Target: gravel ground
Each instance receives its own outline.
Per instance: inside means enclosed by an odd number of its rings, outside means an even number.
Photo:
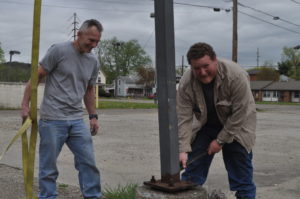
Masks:
[[[130,183],[136,183],[141,184],[145,181],[148,181],[153,174],[160,179],[160,166],[157,110],[151,109],[149,110],[99,110],[101,132],[93,138],[97,164],[101,171],[102,188],[113,187]],[[258,105],[259,110],[258,114],[257,135],[257,141],[254,150],[254,177],[257,187],[257,198],[266,199],[300,199],[300,112],[300,106],[292,106]],[[8,199],[21,198],[22,194],[22,183],[21,166],[21,144],[19,139],[7,153],[1,162],[0,169],[0,199]],[[66,146],[64,147],[58,161],[58,165],[60,172],[58,182],[69,185],[60,188],[60,198],[80,198],[80,193],[78,189],[77,171],[73,168],[73,156]],[[210,192],[213,189],[220,189],[225,192],[229,199],[234,199],[234,194],[228,191],[228,185],[226,173],[222,159],[221,154],[217,154],[213,162],[208,179],[205,186]],[[19,116],[19,111],[0,111],[0,151],[2,152],[7,143],[17,131],[21,123]],[[36,171],[39,169],[36,163]]]

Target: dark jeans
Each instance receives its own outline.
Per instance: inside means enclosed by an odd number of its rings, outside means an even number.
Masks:
[[[244,147],[235,141],[229,144],[225,144],[222,149],[224,163],[227,171],[231,191],[236,191],[236,198],[241,199],[255,199],[256,191],[256,187],[253,181],[252,152],[248,153]],[[189,181],[202,185],[204,184],[207,178],[208,172],[214,155],[207,155],[187,166],[185,171],[182,175],[182,180]],[[195,140],[192,145],[192,152],[188,154],[188,159],[190,160],[205,151],[206,151],[211,141],[216,138],[221,129],[219,128],[211,128],[205,126],[199,131]]]

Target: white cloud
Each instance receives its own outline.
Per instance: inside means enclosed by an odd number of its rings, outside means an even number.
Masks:
[[[100,20],[104,27],[103,39],[109,39],[115,36],[120,39],[124,40],[137,39],[149,54],[154,58],[155,46],[155,34],[151,34],[154,29],[154,19],[150,17],[150,13],[154,11],[153,1],[146,0],[44,0],[41,19],[40,58],[44,55],[51,44],[67,40],[71,40],[72,19],[72,15],[76,12],[81,22],[87,19],[94,18]],[[209,43],[213,46],[220,57],[231,58],[232,22],[232,12],[226,13],[225,11],[215,12],[211,9],[179,5],[174,6],[176,57],[177,66],[181,64],[181,56],[185,55],[190,45],[196,42],[201,41]],[[239,52],[238,59],[240,64],[244,66],[256,66],[256,52],[258,47],[260,50],[260,63],[271,60],[276,63],[280,61],[282,48],[285,46],[293,47],[299,44],[300,27],[280,20],[272,20],[271,16],[255,11],[251,9],[239,6],[239,10],[248,14],[294,31],[299,32],[299,35],[239,13],[238,18],[238,40],[239,44],[238,51]],[[6,53],[6,59],[9,59],[8,50],[17,50],[21,51],[21,55],[15,55],[12,60],[30,62],[31,58],[32,21],[33,17],[33,0],[0,1],[0,40],[2,47]],[[299,11],[300,5],[296,4],[291,1],[273,0],[267,0],[263,1],[257,0],[248,1],[244,0],[239,0],[240,3],[296,24],[300,24],[300,15]],[[222,0],[206,1],[208,0],[174,0],[174,2],[178,2],[212,6],[224,8],[230,8],[233,3]]]

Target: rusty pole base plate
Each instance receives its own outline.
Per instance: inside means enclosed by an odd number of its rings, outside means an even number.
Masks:
[[[181,181],[175,182],[170,185],[170,183],[165,183],[160,181],[162,180],[157,180],[154,182],[148,181],[144,182],[144,185],[150,186],[151,188],[165,192],[171,193],[178,192],[186,190],[193,188],[197,186],[197,184],[189,182],[183,181]]]

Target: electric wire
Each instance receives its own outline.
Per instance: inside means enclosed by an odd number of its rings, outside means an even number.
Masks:
[[[294,23],[287,20],[280,18],[282,17],[272,15],[268,13],[257,9],[240,3],[237,4],[243,7],[251,9],[255,11],[266,15],[271,17],[275,20],[279,20],[283,21],[292,25],[294,25],[298,27],[300,27],[300,25]]]
[[[283,27],[273,23],[267,21],[260,18],[246,13],[239,10],[237,11],[240,13],[246,15],[257,20],[267,23],[280,28],[290,32],[292,32],[300,35],[300,32],[295,31],[288,28]]]
[[[142,48],[145,50],[145,49],[152,37],[155,31],[155,30],[154,28],[150,35],[147,39],[145,43]]]
[[[150,11],[136,10],[128,10],[112,9],[103,9],[91,8],[75,7],[65,6],[59,5],[43,4],[42,7],[49,7],[64,8],[68,8],[82,10],[86,10],[103,11],[107,11],[112,12],[110,11],[117,12],[147,12],[147,13]],[[0,3],[4,3],[15,4],[22,5],[33,6],[33,4],[32,3],[28,3],[16,1],[0,1]]]
[[[293,2],[297,4],[300,4],[300,2],[299,2],[295,0],[290,0]]]

